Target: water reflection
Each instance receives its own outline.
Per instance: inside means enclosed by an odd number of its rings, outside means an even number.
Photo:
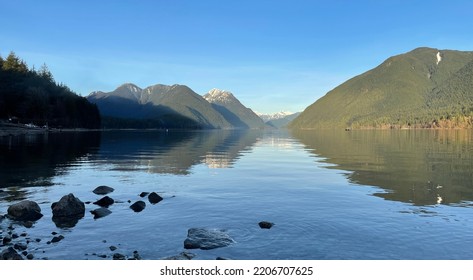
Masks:
[[[327,167],[348,171],[347,176],[352,183],[382,187],[386,191],[374,194],[385,199],[406,202],[416,205],[455,204],[466,205],[473,200],[473,134],[471,130],[413,130],[401,131],[397,130],[341,131],[321,130],[319,131],[294,131],[293,135],[301,141],[309,151],[325,159],[324,161],[333,165]]]
[[[14,196],[22,196],[21,187],[41,185],[46,186],[51,185],[51,179],[55,176],[66,170],[60,166],[68,166],[78,160],[83,159],[96,152],[100,143],[100,133],[96,132],[83,132],[79,133],[71,132],[65,133],[51,133],[26,135],[6,137],[0,137],[0,188],[11,197],[15,200],[22,199]]]
[[[96,163],[112,163],[115,170],[127,171],[142,170],[152,173],[183,175],[189,174],[192,167],[198,164],[204,163],[211,168],[230,168],[239,157],[243,151],[249,149],[263,133],[255,130],[231,130],[227,131],[171,131],[167,132],[147,131],[125,131],[105,132],[102,136],[102,142],[100,152],[97,156]]]

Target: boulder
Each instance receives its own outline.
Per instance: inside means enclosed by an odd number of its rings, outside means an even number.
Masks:
[[[259,228],[265,229],[269,229],[275,224],[267,221],[262,221],[257,224],[261,227]]]
[[[14,204],[9,207],[7,211],[8,215],[8,217],[14,220],[21,221],[35,221],[40,219],[43,215],[42,213],[41,215],[41,209],[37,203],[33,201],[25,200],[18,203]]]
[[[107,207],[111,205],[115,202],[113,199],[108,196],[106,196],[93,203],[94,204],[95,204],[102,207]]]
[[[148,199],[151,204],[156,204],[163,200],[163,198],[155,192],[153,192],[148,195]]]
[[[216,229],[194,228],[188,230],[187,238],[184,242],[184,249],[197,249],[208,250],[217,248],[221,247],[225,247],[236,242],[224,231]]]
[[[90,211],[94,216],[94,219],[98,219],[106,216],[112,213],[109,209],[102,207],[101,207],[94,210]]]
[[[8,247],[7,249],[3,250],[0,254],[0,260],[23,260],[23,257],[12,247]]]
[[[93,194],[94,193],[98,195],[105,195],[114,191],[114,188],[107,186],[99,186],[93,190]]]
[[[51,207],[53,216],[52,219],[56,226],[60,228],[72,228],[77,224],[79,220],[83,218],[85,214],[85,204],[81,200],[77,198],[71,193],[70,194],[63,196],[58,202],[52,203]]]
[[[138,201],[134,203],[129,207],[135,212],[140,212],[144,209],[145,209],[146,206],[145,202],[141,201]]]
[[[59,201],[54,203],[51,205],[53,217],[55,216],[57,217],[84,216],[85,212],[85,205],[81,200],[77,198],[71,193],[70,194],[63,196]]]

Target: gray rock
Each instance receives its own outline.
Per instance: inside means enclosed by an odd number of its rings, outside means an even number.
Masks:
[[[113,254],[113,260],[125,260],[126,258],[126,256],[122,254],[118,253],[114,253],[116,254]]]
[[[224,231],[216,229],[192,228],[188,230],[187,238],[184,242],[184,249],[197,249],[208,250],[217,248],[221,247],[225,247],[236,242]]]
[[[21,251],[25,251],[27,249],[27,245],[22,243],[17,243],[14,245],[14,249]]]
[[[81,218],[83,218],[85,214],[85,204],[81,200],[77,198],[71,193],[70,194],[63,196],[59,201],[52,204],[51,206],[53,215],[52,219],[56,226],[60,228],[71,228],[75,226]]]
[[[106,196],[93,203],[94,204],[95,204],[102,207],[107,207],[111,205],[115,202],[113,199],[108,196]]]
[[[100,195],[105,195],[109,193],[114,191],[114,188],[106,186],[100,186],[96,188],[93,191],[93,193]]]
[[[151,204],[156,204],[163,200],[163,198],[155,192],[153,192],[148,195],[148,199]]]
[[[0,259],[3,260],[23,260],[23,257],[12,247],[8,247],[7,249],[3,250],[0,254]]]
[[[261,227],[259,228],[265,229],[269,229],[275,224],[267,221],[262,221],[257,224]]]
[[[178,255],[167,257],[162,259],[165,260],[190,260],[196,257],[196,255],[192,253],[188,252],[183,252]]]
[[[41,209],[37,203],[33,201],[25,200],[18,203],[14,204],[9,207],[7,211],[8,213],[8,217],[14,220],[21,221],[36,221],[40,219],[43,215],[42,213],[41,215]]]
[[[85,212],[85,205],[81,200],[77,198],[71,193],[70,194],[63,196],[58,202],[54,203],[51,205],[52,211],[53,216],[60,217],[80,216],[80,215],[84,216]]]
[[[58,236],[54,236],[51,241],[51,243],[56,243],[64,239],[64,236],[60,235]]]
[[[138,201],[134,203],[129,207],[135,212],[140,212],[144,209],[145,209],[146,206],[145,202],[141,201]]]
[[[102,207],[101,207],[94,210],[90,211],[94,216],[94,219],[96,219],[104,217],[112,213],[109,209]]]
[[[139,196],[143,198],[147,196],[149,193],[150,192],[141,192]]]

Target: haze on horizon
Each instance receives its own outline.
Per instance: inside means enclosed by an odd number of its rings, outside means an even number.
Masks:
[[[473,24],[473,3],[469,1],[386,1],[267,1],[250,1],[226,2],[210,0],[196,1],[83,1],[77,2],[20,0],[3,2],[0,37],[0,55],[5,58],[11,50],[32,66],[38,67],[46,63],[58,82],[66,84],[74,91],[84,96],[96,90],[111,91],[123,83],[130,82],[142,87],[158,84],[184,84],[203,95],[214,87],[230,91],[245,105],[258,112],[301,111],[339,84],[376,66],[389,57],[423,46],[441,49],[473,50],[473,35],[470,29]]]

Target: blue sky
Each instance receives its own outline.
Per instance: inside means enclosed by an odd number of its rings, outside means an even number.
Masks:
[[[473,1],[304,1],[300,0],[282,1],[218,1],[214,0],[122,1],[95,0],[49,1],[0,0],[0,55],[4,57],[12,50],[31,66],[39,67],[46,62],[57,81],[67,85],[78,94],[86,95],[95,90],[110,91],[124,83],[131,82],[143,87],[158,84],[185,84],[201,95],[215,87],[231,91],[242,103],[256,111],[268,113],[284,110],[293,112],[301,111],[339,84],[376,66],[390,56],[406,52],[418,47],[425,46],[442,49],[473,50]]]

